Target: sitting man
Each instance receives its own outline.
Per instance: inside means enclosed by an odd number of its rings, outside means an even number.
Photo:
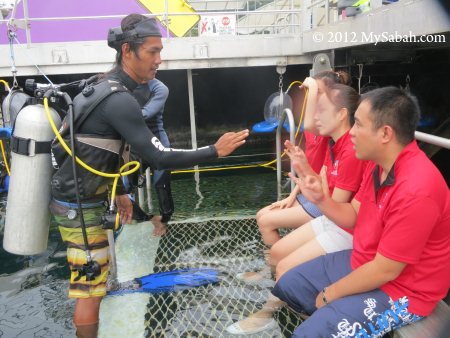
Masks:
[[[313,173],[301,160],[293,165],[300,177],[296,180],[305,196],[318,206],[324,214],[337,224],[348,226],[356,223],[353,241],[353,249],[325,255],[289,270],[274,287],[273,294],[286,302],[294,309],[312,315],[295,330],[293,337],[381,337],[386,333],[429,315],[448,291],[450,279],[450,194],[445,181],[439,171],[418,147],[414,139],[414,133],[419,114],[417,103],[410,95],[392,86],[374,90],[363,95],[355,116],[355,123],[350,132],[358,159],[374,161],[368,167],[361,188],[351,203],[337,203],[323,192],[320,176]]]

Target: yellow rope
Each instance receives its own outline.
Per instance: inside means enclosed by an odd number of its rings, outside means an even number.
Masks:
[[[10,90],[10,88],[8,84],[5,80],[1,80],[0,78],[0,83],[2,83],[9,92]]]
[[[173,174],[189,173],[200,172],[209,172],[227,170],[245,169],[261,167],[274,169],[271,165],[277,162],[275,158],[274,160],[261,164],[244,165],[224,167],[213,167],[196,169],[176,170],[170,172]],[[140,167],[133,168],[132,170],[125,172],[121,174],[116,174],[102,173],[88,166],[84,163],[77,157],[76,159],[78,163],[86,169],[98,175],[105,177],[109,177],[113,178],[121,176],[125,176],[132,173],[136,171]],[[295,139],[298,136],[302,122],[303,122],[305,110],[307,99],[308,89],[306,89],[305,99],[303,101],[300,118],[297,129],[295,135]],[[64,140],[60,137],[59,133],[56,127],[52,125],[52,129],[60,142],[69,154],[71,157],[71,152],[69,147],[65,144]],[[288,86],[288,91],[293,85],[297,84],[301,85],[303,83],[300,81],[294,81]],[[44,105],[48,110],[48,103],[45,97],[44,101]],[[303,133],[302,133],[298,144],[301,144],[303,137]],[[51,117],[47,111],[47,115],[51,124],[52,122]],[[136,161],[127,163],[130,165],[136,163]],[[282,157],[286,154],[283,152]]]
[[[4,162],[5,166],[6,169],[9,176],[11,175],[10,172],[10,170],[8,164],[6,155],[4,147],[3,140],[0,140],[0,146]]]
[[[1,151],[3,158],[5,166],[6,169],[9,176],[10,176],[10,169],[7,160],[6,154],[5,152],[3,140],[0,140],[0,145]],[[0,79],[0,83],[2,83],[7,90],[10,91],[10,88],[8,83],[4,80]]]
[[[196,169],[192,169],[171,171],[172,174],[190,173],[197,172],[206,172],[226,170],[245,169],[259,167],[269,168],[273,169],[272,164],[276,163],[276,159],[269,162],[261,164],[247,165],[237,166],[221,167],[217,167]],[[302,122],[303,122],[306,104],[307,102],[308,88],[306,88],[305,98],[303,101],[300,118],[297,129],[295,134],[295,138],[297,138]],[[287,92],[295,84],[303,85],[301,81],[293,81],[289,86]],[[303,132],[298,143],[300,145],[303,139]],[[284,151],[281,157],[285,155]]]

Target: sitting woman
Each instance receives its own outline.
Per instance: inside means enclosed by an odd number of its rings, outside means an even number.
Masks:
[[[315,205],[303,198],[298,198],[298,206],[285,208],[279,203],[275,208],[267,207],[261,210],[257,219],[266,245],[273,245],[270,251],[269,265],[276,266],[276,275],[277,279],[290,268],[324,254],[352,248],[352,229],[341,228],[323,216]],[[350,201],[359,188],[362,178],[366,163],[357,159],[349,135],[349,131],[354,122],[354,114],[358,105],[359,97],[355,90],[348,86],[331,82],[323,78],[323,92],[319,93],[316,110],[314,116],[314,126],[322,137],[329,137],[329,147],[326,154],[322,171],[323,180],[328,181],[328,192],[334,200],[345,203]],[[272,327],[276,324],[271,315],[282,303],[272,295],[262,310],[239,322],[234,324],[227,328],[228,332],[236,334],[246,334],[258,332]],[[304,153],[297,147],[286,141],[287,155],[293,160],[306,161]],[[276,229],[289,226],[298,228],[281,240]],[[310,92],[317,92],[317,84],[313,79],[307,78],[303,84],[310,88]],[[267,240],[267,234],[264,239],[264,231],[272,228],[276,233]],[[255,280],[254,275],[247,278],[244,274],[239,277],[244,280]],[[287,199],[292,199],[299,191],[297,187]],[[266,223],[267,218],[271,219],[270,223]]]
[[[327,174],[330,184],[330,193],[335,200],[341,202],[347,202],[358,187],[360,178],[358,172],[360,164],[355,156],[347,133],[352,125],[353,113],[360,97],[351,87],[342,85],[350,82],[348,74],[344,72],[339,73],[327,71],[318,74],[313,78],[306,78],[302,86],[308,89],[307,103],[304,121],[305,135],[305,152],[312,169],[318,173],[323,165],[327,166]],[[274,203],[260,210],[255,217],[264,243],[269,248],[281,238],[278,231],[281,227],[294,229],[321,215],[320,210],[313,204],[306,200],[300,192],[297,186],[289,196],[283,200]],[[237,278],[249,283],[257,282],[270,273],[270,266],[259,272],[247,272],[238,274]],[[340,83],[343,88],[334,91],[333,98],[334,104],[329,97],[331,93],[329,87]],[[349,173],[344,168],[351,168],[355,173]],[[340,170],[333,170],[334,165],[338,166]],[[318,95],[323,92],[327,95]]]

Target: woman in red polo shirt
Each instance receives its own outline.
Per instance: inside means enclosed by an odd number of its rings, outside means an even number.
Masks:
[[[359,188],[366,165],[366,163],[357,159],[350,139],[349,132],[354,123],[354,116],[359,100],[359,94],[349,86],[337,83],[327,78],[323,78],[318,81],[312,78],[307,78],[302,85],[309,88],[307,109],[304,122],[305,128],[315,135],[318,142],[326,142],[327,147],[322,170],[324,179],[328,182],[328,190],[334,201],[345,203],[351,200]],[[299,191],[297,187],[286,200],[275,203],[259,211],[256,218],[265,244],[271,246],[269,264],[276,267],[276,279],[278,280],[284,272],[295,266],[324,254],[352,248],[352,229],[341,228],[321,214],[320,210],[300,194],[296,196]],[[234,334],[255,333],[270,328],[277,323],[271,318],[271,314],[282,302],[272,295],[261,310],[247,318],[228,327],[227,331]],[[261,278],[261,272],[238,274],[237,278],[249,282],[257,283]],[[304,155],[298,147],[286,142],[287,148],[287,153],[291,158]],[[281,240],[278,232],[278,228],[296,228]],[[294,195],[295,201],[291,202]]]
[[[314,117],[316,128],[321,136],[329,136],[329,145],[321,172],[324,181],[328,182],[328,191],[333,200],[343,203],[351,201],[360,186],[367,162],[358,160],[355,154],[349,133],[351,127],[354,123],[354,114],[360,97],[351,87],[340,84],[329,84],[325,81],[324,91],[319,96],[316,113]],[[276,267],[276,276],[277,280],[286,272],[293,267],[324,254],[352,248],[352,239],[353,229],[340,227],[321,214],[306,221],[305,223],[273,245],[270,251],[270,263]],[[304,154],[296,147],[286,141],[287,153],[292,160],[296,157],[304,158]]]
[[[327,176],[330,194],[337,202],[349,202],[359,187],[363,170],[363,163],[356,159],[348,133],[353,123],[353,115],[360,97],[351,87],[337,83],[328,77],[324,77],[319,80],[307,78],[302,85],[309,88],[308,101],[304,124],[307,133],[306,156],[312,168],[318,172],[322,166],[317,164],[321,159],[323,165],[327,167]],[[296,187],[289,197],[262,209],[257,213],[256,217],[263,240],[266,245],[271,246],[280,239],[278,228],[297,228],[317,217],[321,216],[320,210],[313,204],[306,200]]]

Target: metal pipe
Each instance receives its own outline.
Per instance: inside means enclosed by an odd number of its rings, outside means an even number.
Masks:
[[[152,213],[153,209],[152,199],[151,188],[151,181],[150,168],[147,168],[145,172],[146,182],[147,203],[149,213]]]
[[[195,112],[194,99],[193,90],[192,71],[191,69],[187,69],[188,90],[189,106],[190,116],[191,138],[192,147],[193,149],[197,149],[197,142],[196,129]]]
[[[25,27],[27,44],[27,48],[30,48],[31,46],[31,37],[29,24],[28,11],[28,0],[24,0],[23,9],[24,13]]]
[[[282,172],[281,163],[281,132],[286,116],[288,119],[290,135],[290,141],[293,145],[295,141],[295,125],[293,115],[290,109],[286,108],[283,112],[281,117],[279,121],[276,133],[276,149],[277,171],[277,199],[280,200],[281,196],[281,176]],[[295,183],[291,180],[291,192],[294,187]],[[291,161],[291,173],[294,174],[294,170]]]
[[[118,279],[117,264],[115,248],[115,242],[113,230],[107,228],[106,232],[108,241],[109,249],[108,247],[110,258],[110,268],[109,273],[111,277],[110,281],[111,285],[111,287],[114,291],[118,285]]]
[[[200,11],[189,13],[191,12],[176,12],[170,13],[170,16],[197,16],[200,14],[209,15],[226,15],[232,13],[239,15],[252,15],[275,14],[281,14],[298,13],[298,10],[277,10],[249,11],[244,11],[214,11],[204,12]],[[94,16],[83,16],[61,17],[55,17],[33,18],[28,18],[28,22],[47,21],[79,20],[90,19],[96,20],[107,19],[121,19],[127,16],[127,13],[122,15],[116,15]],[[143,14],[145,16],[151,17],[160,16],[164,16],[165,12],[161,13]],[[2,19],[0,23],[6,23],[10,21],[7,19]],[[19,21],[22,19],[17,19],[14,21]]]
[[[415,134],[415,138],[420,141],[428,143],[448,149],[450,149],[450,139],[445,138],[429,134],[424,133],[416,130]]]
[[[138,203],[141,209],[145,210],[145,192],[143,187],[139,187],[138,190]]]
[[[193,86],[192,71],[191,69],[187,69],[188,85],[188,90],[189,106],[190,116],[191,138],[192,149],[196,149],[198,148],[197,143],[196,126],[195,115],[195,107],[194,103]],[[196,165],[193,169],[198,170],[199,169],[198,165]],[[197,186],[198,184],[197,179],[199,179],[199,177],[197,174],[196,178]],[[200,203],[201,201],[203,199],[200,199]],[[198,172],[195,173],[198,174]]]
[[[166,37],[168,37],[170,36],[169,31],[169,22],[168,13],[169,11],[168,0],[165,0],[164,7],[164,20],[166,28]]]

